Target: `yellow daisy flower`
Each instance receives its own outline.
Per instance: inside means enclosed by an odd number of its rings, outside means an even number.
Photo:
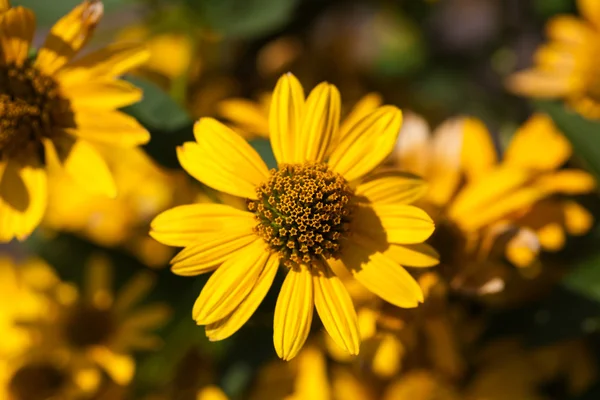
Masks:
[[[587,118],[596,119],[600,118],[600,76],[598,72],[596,60],[600,54],[600,3],[595,0],[577,0],[578,7],[584,19],[569,15],[561,15],[553,18],[546,24],[546,32],[550,41],[539,48],[535,54],[535,64],[533,68],[518,72],[509,77],[507,84],[509,90],[520,95],[538,98],[558,98],[563,99],[578,112]]]
[[[55,24],[36,57],[32,59],[28,57],[35,30],[35,16],[31,10],[21,7],[8,8],[2,15],[0,26],[0,109],[3,116],[0,129],[0,242],[26,238],[40,222],[46,208],[47,186],[46,165],[55,164],[64,169],[81,186],[95,193],[116,196],[115,184],[106,164],[94,146],[98,143],[123,147],[131,147],[148,142],[150,134],[134,119],[115,109],[139,101],[142,91],[116,77],[147,60],[146,50],[136,45],[124,44],[104,48],[72,61],[90,37],[103,12],[102,2],[95,0],[86,0]]]
[[[249,319],[263,299],[272,283],[280,264],[286,267],[287,275],[278,297],[274,319],[274,343],[277,354],[287,361],[296,355],[308,336],[315,306],[323,324],[336,343],[351,354],[358,354],[360,342],[355,311],[350,296],[330,266],[331,262],[339,262],[364,286],[385,300],[399,307],[416,307],[423,299],[420,287],[401,265],[419,266],[437,264],[435,252],[424,242],[434,231],[433,222],[425,212],[409,204],[420,197],[425,187],[421,180],[391,170],[369,175],[392,151],[402,122],[402,112],[393,106],[379,107],[354,123],[345,133],[339,129],[340,99],[337,89],[328,83],[319,84],[306,99],[301,85],[293,75],[285,74],[278,82],[274,92],[269,116],[271,144],[279,168],[269,171],[260,157],[240,135],[213,119],[200,119],[194,129],[196,142],[189,142],[178,148],[179,160],[186,171],[209,187],[247,199],[247,211],[220,204],[202,204],[177,207],[158,216],[152,223],[151,235],[162,243],[186,248],[172,260],[174,273],[191,276],[216,270],[203,289],[193,308],[193,317],[199,325],[205,325],[209,340],[221,340],[233,334]]]

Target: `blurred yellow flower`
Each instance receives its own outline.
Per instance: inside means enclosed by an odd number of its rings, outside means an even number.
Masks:
[[[425,187],[421,180],[390,170],[366,176],[387,157],[393,149],[402,121],[402,113],[396,107],[386,106],[377,108],[345,130],[339,126],[340,98],[336,87],[326,83],[319,84],[306,99],[301,85],[293,75],[287,73],[279,81],[274,92],[269,117],[271,144],[280,168],[269,171],[260,157],[241,136],[213,119],[201,119],[194,128],[196,142],[189,142],[178,148],[179,159],[184,169],[204,184],[217,190],[248,199],[246,212],[221,204],[184,205],[165,212],[153,220],[151,235],[162,243],[186,248],[172,260],[175,274],[191,276],[216,270],[206,284],[194,306],[193,317],[199,325],[205,325],[209,340],[221,340],[235,333],[252,315],[265,296],[281,263],[287,267],[287,276],[278,297],[274,320],[274,344],[278,355],[287,361],[297,354],[308,336],[315,306],[326,329],[336,343],[351,354],[358,354],[360,341],[356,314],[350,296],[329,264],[338,263],[368,289],[398,307],[415,307],[424,299],[420,287],[401,265],[415,266],[436,265],[436,252],[423,242],[433,233],[434,225],[427,213],[409,204],[421,197]]]
[[[92,192],[112,196],[116,195],[115,184],[106,164],[94,146],[95,142],[118,147],[133,147],[149,141],[149,133],[134,119],[116,110],[139,100],[142,92],[130,84],[115,78],[146,60],[148,52],[136,45],[126,44],[111,46],[91,53],[74,61],[70,61],[87,42],[103,13],[103,4],[96,0],[86,0],[54,25],[34,60],[28,57],[35,30],[35,15],[31,10],[21,7],[10,8],[2,14],[0,25],[1,47],[0,70],[0,110],[3,115],[0,139],[0,241],[5,242],[15,238],[23,241],[40,222],[46,208],[47,188],[46,164],[57,164],[71,175],[78,184]]]
[[[50,169],[49,173],[52,183],[49,188],[48,211],[44,219],[43,226],[51,229],[78,233],[104,247],[120,246],[130,251],[148,266],[164,266],[172,255],[172,250],[147,236],[150,221],[159,213],[170,207],[191,201],[194,195],[192,188],[183,173],[165,170],[156,165],[140,148],[118,148],[98,147],[99,152],[105,160],[114,178],[118,194],[114,199],[80,190],[70,177],[61,170]]]
[[[600,3],[595,0],[577,0],[578,7],[584,19],[569,15],[561,15],[553,17],[546,25],[546,32],[550,41],[538,48],[535,54],[535,64],[533,68],[518,72],[509,77],[507,84],[509,90],[520,95],[539,98],[559,98],[563,99],[578,112],[587,118],[596,119],[600,118],[600,74],[598,70],[596,61],[600,55]]]

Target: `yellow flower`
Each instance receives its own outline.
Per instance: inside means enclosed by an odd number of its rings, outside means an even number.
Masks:
[[[102,2],[94,0],[86,0],[56,23],[35,58],[27,58],[35,31],[35,16],[31,10],[21,7],[10,8],[2,14],[0,25],[0,108],[2,115],[0,139],[0,241],[5,242],[15,238],[23,241],[40,222],[46,208],[47,188],[46,164],[55,164],[64,169],[81,186],[95,193],[115,196],[117,189],[106,164],[95,147],[98,143],[121,147],[133,147],[149,141],[149,134],[136,120],[116,110],[139,100],[142,91],[116,77],[145,61],[147,54],[143,48],[129,44],[112,46],[93,52],[75,61],[71,60],[87,42],[103,13]]]
[[[193,197],[192,188],[183,172],[166,171],[158,166],[139,148],[118,148],[101,147],[97,149],[105,160],[114,178],[118,193],[115,199],[81,190],[63,170],[50,169],[49,174],[52,184],[49,189],[48,208],[42,226],[52,229],[77,233],[104,247],[114,247],[119,246],[127,249],[147,265],[154,267],[165,265],[173,253],[171,249],[157,242],[147,235],[149,223],[157,214],[170,207],[190,201]]]
[[[280,265],[285,265],[287,274],[276,303],[274,321],[274,346],[280,357],[288,361],[297,354],[308,336],[315,306],[323,324],[336,343],[351,354],[358,354],[360,342],[356,314],[350,297],[341,281],[332,270],[330,263],[339,263],[365,287],[385,300],[399,307],[416,307],[423,299],[420,287],[401,265],[419,266],[436,264],[435,252],[423,242],[432,234],[435,225],[424,211],[408,204],[420,197],[425,187],[421,180],[393,171],[386,171],[366,176],[392,152],[402,121],[401,111],[391,106],[379,107],[344,131],[339,129],[340,99],[337,89],[328,83],[319,84],[306,99],[301,85],[293,75],[287,74],[280,79],[274,91],[269,117],[271,145],[279,167],[269,171],[260,157],[242,137],[213,119],[200,119],[194,130],[196,142],[187,142],[177,150],[180,162],[187,172],[209,187],[247,199],[247,211],[220,204],[204,204],[183,206],[164,212],[153,221],[151,235],[162,243],[186,248],[172,260],[174,273],[191,276],[216,270],[203,289],[193,308],[193,317],[199,325],[205,325],[209,340],[221,340],[235,333],[252,315],[266,294]]]
[[[152,276],[147,273],[138,273],[116,294],[112,291],[111,284],[112,270],[106,259],[94,256],[86,267],[84,277],[83,290],[81,294],[73,285],[63,285],[54,298],[54,306],[48,318],[32,326],[33,331],[39,332],[39,342],[33,352],[38,351],[44,355],[43,359],[52,364],[61,375],[68,376],[82,391],[90,393],[95,391],[101,382],[101,369],[117,384],[126,385],[132,380],[135,370],[135,363],[132,353],[136,351],[154,349],[162,343],[160,338],[150,331],[164,324],[169,317],[170,310],[165,304],[155,303],[137,307],[138,303],[148,294],[153,285]]]
[[[544,98],[562,98],[578,112],[588,118],[596,119],[600,118],[600,74],[598,70],[596,61],[600,55],[600,3],[595,0],[577,0],[579,9],[585,20],[569,15],[561,15],[553,18],[546,24],[546,30],[550,42],[543,45],[535,52],[535,67],[513,74],[507,81],[508,89],[517,94],[531,97]]]

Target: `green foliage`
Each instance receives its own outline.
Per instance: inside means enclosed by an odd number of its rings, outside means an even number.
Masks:
[[[13,0],[12,3],[15,6],[22,6],[30,8],[35,11],[38,25],[45,26],[49,26],[65,15],[81,2],[83,0],[56,0],[52,1],[48,0]],[[103,0],[104,8],[106,13],[113,11],[117,9],[122,9],[123,5],[130,4],[136,0]]]

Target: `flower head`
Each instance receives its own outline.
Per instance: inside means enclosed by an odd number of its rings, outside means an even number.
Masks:
[[[562,15],[552,18],[546,25],[547,35],[550,41],[540,47],[535,54],[535,67],[513,74],[507,81],[508,88],[513,92],[520,95],[539,98],[559,98],[563,99],[578,112],[588,118],[600,119],[600,74],[598,70],[596,61],[600,53],[600,3],[594,0],[578,0],[577,4],[584,19],[568,15]]]
[[[376,108],[343,130],[340,126],[340,97],[336,87],[326,83],[319,84],[306,99],[301,85],[293,75],[287,73],[279,81],[274,91],[269,118],[271,144],[279,168],[269,171],[260,157],[241,136],[215,120],[202,118],[195,127],[196,142],[189,142],[178,148],[179,160],[186,171],[211,188],[247,199],[247,210],[239,210],[222,204],[204,204],[183,206],[164,212],[153,221],[151,235],[165,244],[186,247],[172,260],[174,272],[181,275],[195,275],[215,270],[194,305],[193,316],[199,325],[205,325],[209,340],[220,340],[232,335],[249,319],[265,296],[281,263],[287,273],[275,307],[274,342],[278,356],[287,360],[295,356],[308,336],[315,306],[324,326],[337,344],[353,355],[358,353],[360,343],[355,310],[345,287],[332,268],[343,268],[368,289],[392,304],[402,307],[416,307],[423,299],[420,287],[401,265],[420,266],[437,264],[435,252],[423,243],[433,232],[433,223],[425,212],[408,204],[420,197],[425,187],[420,179],[393,171],[385,171],[369,175],[392,151],[402,122],[402,113],[391,105]]]
[[[35,16],[31,10],[21,7],[8,8],[0,17],[0,112],[3,116],[0,125],[0,242],[26,238],[38,224],[44,214],[47,194],[46,165],[54,164],[65,170],[79,185],[92,192],[112,196],[116,194],[115,184],[106,164],[96,149],[97,144],[113,146],[132,147],[147,142],[149,138],[148,132],[132,118],[115,109],[139,101],[142,92],[116,77],[145,61],[147,55],[144,49],[130,44],[114,46],[99,50],[72,61],[91,36],[103,13],[102,1],[86,0],[55,24],[45,42],[33,59],[28,57],[35,30]]]

